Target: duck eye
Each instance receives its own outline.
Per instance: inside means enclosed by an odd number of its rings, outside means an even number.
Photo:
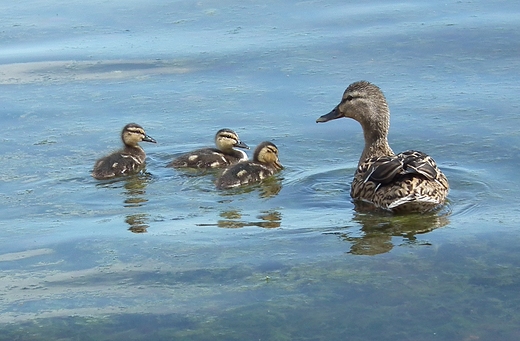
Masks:
[[[347,101],[351,101],[353,98],[353,96],[349,95],[344,99]]]

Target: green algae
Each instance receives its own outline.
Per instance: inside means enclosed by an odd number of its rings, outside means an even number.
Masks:
[[[329,340],[338,339],[361,340],[462,340],[485,339],[515,340],[519,335],[520,316],[518,309],[520,298],[517,294],[520,285],[519,256],[513,253],[514,245],[508,243],[501,249],[494,248],[498,238],[469,240],[463,244],[445,244],[436,249],[425,247],[409,252],[369,257],[347,255],[334,259],[296,263],[281,259],[280,265],[267,267],[246,264],[230,268],[210,269],[187,272],[165,272],[155,277],[135,277],[132,284],[149,285],[160,282],[162,287],[174,282],[185,287],[195,286],[209,294],[188,311],[173,313],[116,313],[93,317],[79,316],[36,318],[23,322],[3,324],[0,340],[145,340]],[[481,249],[488,251],[482,255]]]

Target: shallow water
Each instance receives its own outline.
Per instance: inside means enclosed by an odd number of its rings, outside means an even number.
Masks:
[[[303,1],[250,3],[236,2],[93,1],[89,2],[31,1],[0,6],[0,68],[3,171],[1,181],[0,339],[193,340],[368,340],[517,340],[520,335],[520,280],[518,180],[519,122],[518,73],[520,69],[518,4],[507,2],[378,2],[358,3]],[[383,88],[392,113],[390,143],[395,152],[414,148],[432,154],[451,182],[448,206],[431,215],[392,216],[357,212],[349,198],[350,181],[363,145],[361,127],[348,119],[317,125],[314,119],[335,107],[348,83],[362,79],[371,81]],[[223,127],[233,128],[250,147],[268,139],[277,144],[285,170],[268,182],[239,191],[215,191],[212,174],[200,175],[164,167],[176,154],[212,144],[214,132]],[[97,158],[119,146],[119,129],[132,120],[142,125],[159,144],[143,144],[148,156],[146,174],[100,183],[88,174]]]

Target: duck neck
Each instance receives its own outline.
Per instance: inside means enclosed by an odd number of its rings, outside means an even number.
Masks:
[[[125,144],[124,149],[125,152],[133,154],[144,154],[144,151],[141,146],[137,145],[133,145]]]
[[[223,153],[229,155],[234,155],[235,150],[231,147],[220,145],[221,146],[217,146],[217,149],[221,151]]]
[[[358,165],[370,158],[377,157],[386,156],[390,156],[394,155],[394,153],[388,144],[387,135],[386,133],[368,133],[368,131],[375,131],[371,130],[364,129],[365,145],[363,152],[358,163]]]

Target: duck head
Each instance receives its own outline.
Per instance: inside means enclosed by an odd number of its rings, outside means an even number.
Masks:
[[[278,156],[278,148],[272,142],[265,141],[258,145],[254,153],[254,161],[268,164],[272,165],[279,170],[284,169],[280,162]]]
[[[225,128],[218,131],[215,136],[215,143],[218,149],[222,151],[228,151],[235,147],[240,148],[249,149],[249,147],[239,139],[238,134],[234,131],[230,129]]]
[[[350,84],[344,92],[342,99],[338,105],[331,111],[327,114],[321,116],[315,121],[318,123],[325,122],[343,117],[351,118],[359,122],[362,126],[365,133],[378,135],[382,134],[386,136],[389,126],[389,109],[385,98],[379,87],[366,81],[360,81]]]
[[[157,141],[150,136],[146,134],[144,129],[140,125],[133,123],[128,123],[123,129],[121,135],[124,144],[131,147],[136,147],[140,141],[155,143]]]

